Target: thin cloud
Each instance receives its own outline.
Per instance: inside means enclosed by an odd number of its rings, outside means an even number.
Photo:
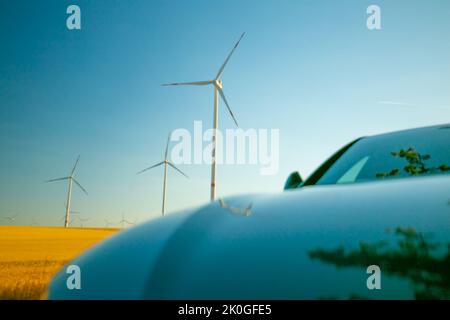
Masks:
[[[416,105],[412,105],[407,103],[402,102],[388,101],[380,101],[377,103],[381,104],[390,105],[407,106],[414,106]]]
[[[416,105],[408,103],[396,101],[379,101],[378,104],[395,106],[406,107],[416,108],[429,109],[429,108],[434,109],[436,108],[441,109],[450,109],[450,107],[446,106],[424,106]]]

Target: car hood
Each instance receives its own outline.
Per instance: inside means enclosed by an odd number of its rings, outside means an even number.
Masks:
[[[429,295],[440,297],[448,292],[448,249],[450,241],[450,176],[435,176],[345,185],[313,186],[271,195],[251,195],[226,198],[190,211],[168,215],[121,232],[99,244],[69,264],[79,266],[81,271],[81,290],[68,290],[66,283],[68,276],[64,268],[53,280],[49,288],[49,299],[310,299],[351,298],[410,299]],[[367,280],[370,275],[365,271],[369,265],[378,265],[381,271],[381,290],[369,290]]]

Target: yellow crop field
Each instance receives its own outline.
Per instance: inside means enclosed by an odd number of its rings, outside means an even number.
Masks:
[[[0,226],[0,299],[38,299],[42,297],[52,276],[65,264],[93,245],[118,231],[117,229],[72,228],[51,227]]]

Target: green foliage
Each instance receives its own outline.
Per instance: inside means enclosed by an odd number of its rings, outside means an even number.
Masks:
[[[429,167],[424,163],[432,157],[427,154],[420,154],[414,147],[410,147],[406,150],[402,149],[397,152],[391,152],[391,155],[395,157],[404,159],[407,163],[402,170],[410,176],[417,176],[432,173],[439,172],[443,172],[450,171],[450,167],[448,165],[444,164],[438,167]],[[394,168],[389,172],[385,173],[381,172],[376,174],[376,178],[382,178],[393,177],[399,175],[401,171],[399,168]]]
[[[386,241],[382,241],[374,243],[360,242],[358,250],[346,250],[341,246],[334,249],[324,249],[320,248],[308,251],[308,254],[310,258],[319,260],[323,262],[332,264],[338,267],[353,267],[355,266],[366,267],[373,264],[379,265],[382,271],[394,275],[409,279],[414,285],[416,299],[450,299],[450,243],[445,246],[439,243],[430,242],[424,234],[418,232],[413,228],[408,228],[398,227],[393,230],[388,230],[388,232],[394,235],[397,239],[396,245],[391,245]]]

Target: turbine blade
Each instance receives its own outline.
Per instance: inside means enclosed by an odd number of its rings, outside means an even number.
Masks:
[[[51,182],[66,180],[70,178],[71,177],[65,177],[61,178],[58,178],[45,181],[46,183]]]
[[[223,72],[225,67],[230,59],[235,50],[238,46],[242,38],[244,37],[245,33],[246,32],[244,32],[239,39],[233,48],[223,64],[219,70],[216,76],[215,80],[219,79]]]
[[[170,141],[171,133],[169,133],[166,145],[165,154],[165,158],[163,159],[167,160],[168,152],[169,145]]]
[[[196,81],[198,82],[194,82],[176,83],[162,84],[162,86],[186,86],[190,85],[197,86],[201,86],[208,85],[212,83],[212,81]]]
[[[75,164],[71,172],[70,176],[74,176],[73,175],[75,171],[80,158],[80,156],[79,154],[76,160]]]
[[[89,194],[87,192],[76,179],[72,178],[73,180],[83,192],[87,195]]]
[[[221,88],[217,88],[229,112],[235,123],[238,128],[239,126],[235,117],[227,101],[223,91]]]
[[[163,161],[161,162],[156,164],[145,169],[138,172],[136,173],[139,174],[140,174],[151,169],[159,166],[163,164],[165,162]]]
[[[189,179],[189,177],[174,165],[172,163],[168,162],[169,165],[180,173],[184,176]]]

